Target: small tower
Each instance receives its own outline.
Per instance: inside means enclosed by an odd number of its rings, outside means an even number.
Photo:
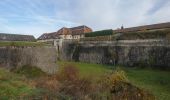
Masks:
[[[124,29],[124,26],[122,24],[121,29]]]

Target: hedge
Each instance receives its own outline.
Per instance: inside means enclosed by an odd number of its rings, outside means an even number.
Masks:
[[[113,35],[106,35],[108,36],[103,36],[91,37],[81,38],[80,41],[110,41],[115,40]]]
[[[92,37],[101,36],[112,35],[113,34],[113,30],[109,29],[111,30],[106,30],[98,31],[87,33],[86,32],[85,37]]]

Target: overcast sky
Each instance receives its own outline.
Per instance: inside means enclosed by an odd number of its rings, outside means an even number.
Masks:
[[[137,26],[141,25],[159,23],[166,22],[170,22],[170,0],[0,0],[0,33],[7,33],[28,34],[33,35],[37,37],[46,32],[52,32],[57,30],[62,27],[71,27],[81,25],[85,25],[90,27],[94,30],[111,29],[117,29],[122,25],[125,27]]]

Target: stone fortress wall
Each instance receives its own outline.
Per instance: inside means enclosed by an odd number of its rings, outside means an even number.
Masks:
[[[62,48],[60,51],[60,59],[68,61],[77,61],[89,63],[104,64],[122,65],[129,66],[139,66],[143,67],[148,66],[166,68],[170,68],[170,44],[167,40],[161,39],[148,39],[146,40],[128,40],[108,41],[79,41],[81,42],[75,41],[67,41],[63,42]]]
[[[48,47],[45,46],[41,47],[0,47],[0,65],[1,67],[5,67],[10,69],[16,67],[23,67],[21,66],[28,65],[38,67],[44,71],[51,74],[51,73],[55,73],[57,70],[57,63],[56,65],[57,58],[56,51],[55,47]]]

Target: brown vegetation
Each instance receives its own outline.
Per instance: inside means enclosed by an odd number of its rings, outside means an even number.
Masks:
[[[129,83],[123,70],[118,69],[102,77],[99,81],[95,82],[93,81],[89,78],[84,78],[80,77],[79,72],[79,70],[75,67],[71,65],[68,65],[63,68],[63,69],[59,71],[57,75],[48,76],[40,78],[34,82],[36,82],[36,85],[34,85],[38,88],[41,88],[48,91],[43,93],[43,96],[41,96],[41,99],[48,99],[48,100],[56,98],[61,99],[81,100],[154,100],[154,96],[148,93],[148,92],[138,88]]]

